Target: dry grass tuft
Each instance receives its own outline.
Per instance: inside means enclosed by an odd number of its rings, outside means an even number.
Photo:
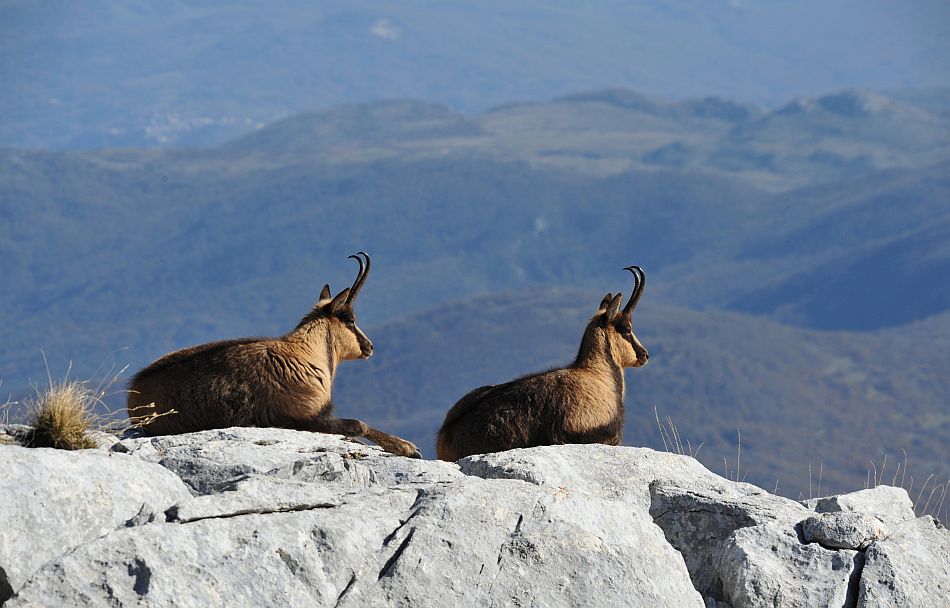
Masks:
[[[128,420],[110,423],[109,428],[109,432],[114,432],[119,435],[126,430],[131,429],[143,429],[154,420],[167,415],[176,415],[179,411],[172,409],[160,413],[156,412],[157,406],[154,402],[148,404],[132,408],[137,414],[133,415],[130,409]]]
[[[703,445],[701,442],[694,450],[688,438],[685,441],[685,445],[675,424],[669,416],[666,417],[664,422],[661,423],[656,404],[654,407],[654,412],[658,430],[664,446],[664,451],[689,456],[696,459]]]
[[[54,381],[47,365],[47,383],[42,389],[34,385],[35,396],[22,402],[13,401],[9,398],[0,405],[0,424],[18,423],[32,428],[18,436],[0,435],[0,442],[31,447],[47,447],[69,450],[97,448],[102,434],[120,436],[127,431],[143,427],[160,416],[177,414],[177,410],[169,410],[160,414],[156,413],[154,404],[140,407],[141,414],[128,419],[119,419],[106,403],[106,398],[118,392],[112,390],[128,366],[115,371],[114,365],[99,382],[70,379],[71,363],[67,370],[65,379]]]
[[[29,404],[34,415],[31,424],[34,428],[31,444],[35,447],[49,447],[68,450],[88,449],[97,447],[97,442],[87,433],[100,427],[99,417],[95,413],[95,407],[100,398],[84,382],[66,379],[58,382],[51,382],[49,387],[39,393]]]
[[[18,402],[12,400],[12,396],[8,396],[6,400],[3,404],[0,404],[0,425],[6,425],[11,423],[11,411],[15,409],[18,404]],[[2,387],[2,379],[0,379],[0,387]]]

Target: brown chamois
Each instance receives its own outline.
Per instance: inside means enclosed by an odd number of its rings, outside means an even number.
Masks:
[[[633,332],[632,313],[642,295],[646,276],[638,266],[626,267],[635,277],[634,291],[625,307],[621,310],[622,295],[608,293],[603,299],[597,312],[586,326],[577,357],[569,366],[523,377],[504,384],[480,387],[465,395],[450,409],[438,434],[437,457],[452,462],[468,455],[501,451],[516,448],[569,443],[600,443],[617,446],[622,438],[624,419],[624,383],[623,368],[644,366],[650,356]]]
[[[292,331],[280,338],[247,338],[215,342],[183,349],[165,355],[137,373],[131,381],[127,405],[128,415],[150,435],[175,434],[233,426],[279,427],[368,438],[390,453],[413,457],[422,457],[413,443],[369,427],[359,420],[334,417],[330,391],[339,361],[369,358],[373,351],[372,341],[357,327],[353,305],[368,275],[371,263],[368,254],[351,255],[360,265],[354,284],[331,298],[329,285],[324,286],[317,302]]]

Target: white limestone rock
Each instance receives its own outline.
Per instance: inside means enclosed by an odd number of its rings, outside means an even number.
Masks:
[[[682,558],[667,542],[646,513],[629,509],[625,503],[562,487],[537,487],[517,481],[470,479],[456,482],[425,492],[408,523],[392,539],[395,550],[377,584],[356,585],[345,606],[369,606],[420,605],[427,606],[613,606],[703,607],[703,600],[690,583]]]
[[[320,506],[307,510],[212,517],[187,523],[161,523],[119,530],[46,564],[7,604],[7,608],[34,606],[91,607],[136,606],[140,605],[196,607],[213,606],[334,606],[358,577],[376,580],[380,567],[380,550],[416,498],[416,491],[387,488],[366,488],[358,495],[352,494],[331,508]]]
[[[865,563],[860,582],[860,593],[857,604],[858,608],[900,607],[905,608],[945,608],[950,605],[950,532],[929,515],[917,519],[906,521],[896,527],[888,538],[870,545],[865,555]]]
[[[804,544],[792,529],[771,524],[740,528],[724,544],[717,569],[722,599],[736,608],[837,608],[854,604],[861,570],[861,554],[855,551],[827,549],[817,544]]]
[[[212,494],[235,479],[251,474],[271,475],[278,477],[339,482],[360,485],[383,485],[447,481],[461,476],[457,466],[450,463],[405,458],[386,453],[377,447],[347,440],[340,436],[272,428],[251,428],[233,427],[189,434],[125,439],[113,446],[112,450],[129,454],[147,461],[159,464],[175,472],[196,494]]]
[[[652,498],[650,512],[656,522],[663,530],[669,542],[683,554],[694,584],[701,593],[721,599],[722,555],[726,544],[737,530],[764,524],[776,524],[776,529],[794,535],[794,525],[808,512],[794,501],[773,495],[751,484],[733,482],[714,476],[703,484],[694,479],[687,483],[664,481],[653,482],[650,487]]]
[[[66,451],[51,449],[0,445],[0,568],[0,602],[22,585],[44,563],[85,543],[142,520],[144,514],[160,513],[175,503],[190,497],[190,493],[178,477],[163,467],[121,454],[108,453],[97,450]]]
[[[485,478],[520,479],[536,485],[568,488],[594,495],[625,500],[643,509],[649,509],[651,502],[650,484],[659,480],[675,480],[685,486],[713,484],[727,481],[709,471],[693,458],[644,448],[618,447],[594,444],[548,446],[472,456],[461,459],[458,463],[463,473]]]
[[[882,488],[816,500],[807,507],[756,487],[723,479],[691,458],[644,449],[593,445],[550,446],[463,458],[458,464],[402,458],[337,436],[278,429],[232,428],[168,437],[125,437],[108,450],[63,451],[0,447],[0,599],[14,593],[7,606],[282,606],[305,605],[350,606],[664,606],[687,607],[940,606],[948,604],[948,533],[931,519],[914,519],[905,492]]]
[[[111,533],[45,565],[12,599],[9,606],[50,605],[111,606],[117,604],[267,606],[306,605],[373,606],[546,605],[652,606],[701,607],[704,601],[692,586],[681,556],[668,544],[645,510],[632,509],[625,501],[563,487],[540,487],[520,481],[460,476],[433,482],[406,481],[395,485],[347,483],[317,475],[302,479],[255,473],[217,486],[215,492],[186,498],[168,510],[169,520]],[[399,459],[404,471],[412,472],[413,460]]]

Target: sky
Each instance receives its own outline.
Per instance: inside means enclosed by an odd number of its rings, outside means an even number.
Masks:
[[[902,91],[950,86],[950,3],[928,0],[897,2],[877,0],[679,0],[577,2],[529,0],[515,3],[498,0],[464,1],[192,2],[15,2],[0,2],[0,145],[20,147],[95,147],[117,145],[196,145],[215,143],[295,113],[349,103],[406,97],[443,103],[469,114],[514,101],[535,100],[608,87],[629,87],[658,97],[679,98],[713,95],[770,106],[851,87]]]

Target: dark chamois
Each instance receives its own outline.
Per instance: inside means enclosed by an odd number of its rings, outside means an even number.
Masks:
[[[359,264],[359,272],[353,284],[332,298],[329,285],[324,285],[318,301],[291,332],[279,338],[248,338],[215,342],[175,351],[160,358],[136,374],[131,382],[127,405],[129,417],[151,435],[175,434],[233,426],[279,427],[368,438],[390,453],[421,458],[415,444],[369,427],[361,420],[335,418],[331,398],[332,385],[338,363],[343,360],[366,359],[374,352],[372,343],[356,324],[353,305],[368,275],[371,263],[368,254],[351,255]]]
[[[607,294],[585,329],[577,357],[569,366],[523,377],[504,384],[480,387],[465,395],[450,409],[438,434],[437,455],[440,459],[454,461],[469,455],[501,451],[515,448],[568,443],[602,443],[615,446],[621,442],[624,422],[624,383],[623,368],[645,366],[650,355],[633,333],[632,314],[643,292],[646,276],[637,265],[626,268],[636,277],[634,291],[625,307],[621,310],[622,295]]]

